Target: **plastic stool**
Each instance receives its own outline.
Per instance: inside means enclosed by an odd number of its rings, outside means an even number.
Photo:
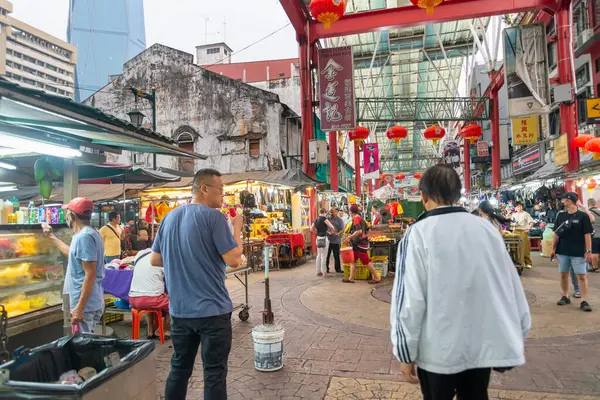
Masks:
[[[141,319],[144,314],[149,314],[154,316],[157,318],[158,322],[157,321],[159,332],[160,340],[161,344],[164,344],[164,334],[163,315],[162,311],[158,310],[143,310],[131,309],[132,315],[132,339],[139,340],[139,336],[140,330]]]

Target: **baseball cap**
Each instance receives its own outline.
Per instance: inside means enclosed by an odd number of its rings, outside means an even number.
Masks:
[[[353,204],[350,208],[350,210],[351,212],[356,214],[359,213],[359,206],[357,204]]]
[[[572,201],[573,203],[577,203],[578,199],[578,195],[574,192],[567,192],[562,195],[558,196],[559,199],[568,199]]]
[[[69,203],[62,206],[63,209],[69,210],[78,215],[88,216],[92,214],[94,209],[94,205],[93,205],[92,201],[87,198],[82,197],[73,198]]]

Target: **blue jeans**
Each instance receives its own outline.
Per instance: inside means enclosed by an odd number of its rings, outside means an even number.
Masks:
[[[171,370],[166,383],[165,400],[178,400],[186,398],[188,382],[193,370],[196,355],[200,344],[204,373],[204,400],[227,400],[227,394],[226,381],[228,369],[228,359],[232,343],[232,336],[231,313],[220,315],[203,318],[181,318],[171,317],[171,335],[174,351],[171,361]]]

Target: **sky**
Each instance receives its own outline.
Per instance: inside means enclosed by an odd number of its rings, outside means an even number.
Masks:
[[[208,43],[225,41],[234,51],[232,62],[298,57],[298,48],[294,31],[291,25],[270,37],[237,54],[234,53],[290,23],[278,0],[144,0],[146,39],[147,48],[157,42],[195,55],[195,46],[205,44],[205,26],[208,26]],[[11,0],[13,7],[12,16],[61,39],[66,40],[69,0]],[[103,0],[88,0],[97,1],[99,5]],[[224,18],[226,22],[226,30],[223,24]],[[205,18],[210,18],[207,25]]]

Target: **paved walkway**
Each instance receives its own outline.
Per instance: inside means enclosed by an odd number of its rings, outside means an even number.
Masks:
[[[395,398],[420,399],[417,388],[402,381],[398,362],[393,359],[388,329],[389,306],[384,294],[390,290],[383,283],[378,290],[362,282],[352,285],[342,284],[338,278],[317,278],[314,273],[314,262],[294,269],[277,271],[271,274],[271,294],[276,320],[285,327],[285,368],[275,373],[260,373],[253,368],[252,327],[260,323],[264,292],[259,273],[251,274],[250,301],[253,308],[248,322],[241,322],[235,315],[233,321],[233,345],[228,383],[230,399],[378,399]],[[590,276],[592,296],[590,303],[597,308],[591,313],[583,313],[576,306],[560,307],[554,305],[559,296],[556,266],[538,257],[534,270],[524,272],[523,281],[532,308],[534,329],[526,345],[527,365],[503,374],[494,373],[492,383],[494,399],[600,399],[600,273]],[[158,398],[162,398],[172,350],[167,343],[158,347],[157,358]],[[202,399],[202,369],[199,357],[190,384],[188,399]],[[235,280],[229,278],[228,283],[234,301],[242,299],[243,291]]]

